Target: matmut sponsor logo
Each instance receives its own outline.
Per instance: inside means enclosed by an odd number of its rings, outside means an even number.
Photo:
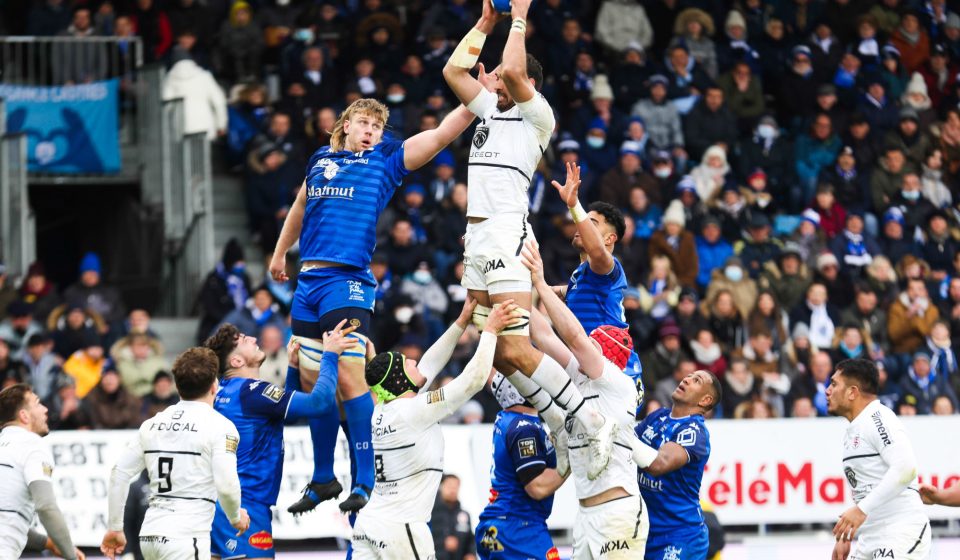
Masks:
[[[307,186],[307,198],[330,198],[352,200],[354,196],[355,187],[341,187],[329,185],[325,185],[321,187],[315,186]]]
[[[740,462],[733,463],[707,464],[700,495],[718,508],[746,505],[774,507],[780,505],[805,506],[824,504],[843,504],[847,498],[847,480],[843,473],[824,468],[822,464],[807,461],[800,463],[779,462],[749,467]],[[919,482],[926,481],[937,487],[946,487],[960,480],[960,475],[951,473],[947,475],[920,475]]]

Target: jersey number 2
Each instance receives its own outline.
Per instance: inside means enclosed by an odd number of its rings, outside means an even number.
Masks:
[[[171,473],[173,464],[173,457],[158,457],[158,478],[159,476],[158,492],[163,493],[170,492],[172,489]]]

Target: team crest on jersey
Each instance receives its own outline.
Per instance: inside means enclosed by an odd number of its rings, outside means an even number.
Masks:
[[[521,459],[522,458],[535,456],[537,452],[537,447],[535,438],[526,438],[518,441],[518,447]]]
[[[494,526],[490,526],[486,531],[480,542],[481,547],[490,552],[501,552],[505,549],[498,539],[498,528]]]
[[[225,443],[226,450],[228,453],[232,453],[236,454],[238,447],[239,442],[239,438],[231,435],[227,435]]]
[[[319,167],[323,169],[323,174],[324,178],[328,180],[332,180],[336,175],[339,170],[339,165],[331,160],[327,158],[323,158],[316,163],[314,167]]]
[[[682,548],[677,547],[673,546],[667,546],[664,550],[663,560],[681,560]]]
[[[484,145],[487,140],[489,136],[489,127],[485,126],[477,126],[473,137],[472,142],[475,147],[479,149]]]
[[[53,472],[53,466],[45,462],[42,462],[42,468],[43,472],[46,477],[51,477]]]
[[[278,386],[272,384],[268,384],[262,392],[262,395],[267,398],[276,403],[278,403],[285,393],[284,389]]]
[[[229,539],[226,543],[226,548],[231,552],[235,552],[237,548],[239,542],[235,539]]]
[[[676,442],[681,446],[688,447],[695,444],[697,439],[697,435],[694,428],[690,427],[683,430],[678,434]]]
[[[848,481],[853,488],[857,488],[857,480],[856,475],[854,471],[851,467],[844,467],[844,473]]]
[[[568,434],[572,434],[574,426],[575,417],[569,414],[565,419],[564,424],[564,428]]]

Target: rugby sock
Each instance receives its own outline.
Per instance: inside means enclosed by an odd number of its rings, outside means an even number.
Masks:
[[[538,412],[550,428],[551,432],[556,433],[563,429],[565,414],[555,402],[552,397],[533,380],[519,372],[515,373],[507,377],[508,381],[515,386],[518,391]]]
[[[584,406],[585,402],[581,394],[563,367],[548,355],[544,354],[540,363],[530,377],[534,381],[550,395],[553,399],[567,414],[572,415],[584,425],[589,432],[596,432],[604,423],[604,419],[590,407]]]
[[[357,471],[356,479],[354,487],[361,484],[371,490],[374,485],[374,455],[371,432],[371,420],[374,408],[374,403],[371,393],[367,392],[360,396],[343,402],[346,419],[349,428],[348,439],[356,458],[355,462]]]
[[[339,411],[337,406],[330,406],[322,416],[311,418],[308,421],[312,443],[314,468],[312,481],[322,483],[328,482],[335,479],[334,468],[334,457],[339,427]]]

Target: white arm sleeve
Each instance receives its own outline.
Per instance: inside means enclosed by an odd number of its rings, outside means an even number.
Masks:
[[[876,448],[880,450],[880,455],[884,462],[888,465],[888,469],[880,481],[858,504],[861,510],[868,515],[877,507],[887,503],[904,491],[917,476],[917,464],[912,446],[905,431],[899,421],[894,416],[893,421],[884,422],[887,432],[886,440],[876,432],[868,432]]]
[[[496,93],[489,91],[482,87],[480,93],[467,105],[467,109],[479,118],[483,119],[487,117],[495,110],[498,99]]]
[[[455,412],[475,394],[482,389],[491,372],[497,337],[493,333],[483,332],[477,351],[462,373],[447,385],[439,389],[421,394],[414,398],[414,404],[410,409],[411,416],[408,420],[414,425],[426,426],[436,423]]]
[[[239,441],[239,434],[234,426],[230,425],[226,430],[216,436],[212,444],[212,461],[214,482],[218,493],[219,502],[224,512],[231,523],[238,522],[240,518],[241,496],[241,486],[237,471],[237,461],[236,452]]]
[[[112,531],[122,531],[124,512],[131,480],[139,475],[145,468],[145,464],[142,446],[138,436],[123,450],[111,473],[108,491],[108,529]]]
[[[537,91],[532,98],[525,102],[517,102],[517,106],[523,118],[531,124],[538,130],[542,132],[552,133],[555,126],[555,117],[552,109],[544,97]]]
[[[421,374],[425,377],[426,381],[420,391],[422,393],[429,390],[431,384],[442,369],[447,365],[460,337],[464,331],[455,322],[447,330],[423,355],[417,366]]]

